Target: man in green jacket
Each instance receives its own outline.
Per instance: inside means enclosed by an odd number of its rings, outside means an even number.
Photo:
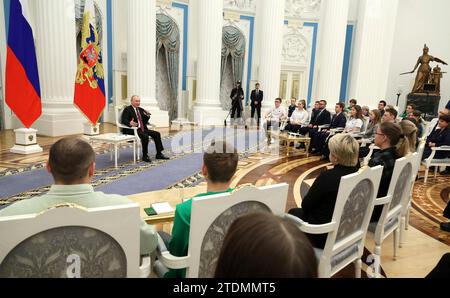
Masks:
[[[239,158],[239,156],[235,148],[225,142],[220,141],[212,144],[204,154],[202,169],[202,173],[207,182],[207,192],[194,197],[196,198],[233,191],[230,187],[232,179],[236,172]],[[192,202],[192,198],[176,206],[174,224],[172,232],[172,237],[169,246],[169,252],[173,255],[179,257],[187,256],[188,250],[190,226]],[[171,270],[165,274],[165,277],[174,278],[185,278],[186,269],[180,270]]]
[[[60,140],[51,147],[47,165],[47,169],[54,179],[54,184],[48,193],[43,196],[17,202],[0,211],[0,217],[13,216],[40,213],[54,206],[67,203],[71,204],[75,204],[81,207],[91,208],[129,204],[131,201],[125,197],[118,195],[108,195],[101,192],[95,192],[91,184],[92,177],[94,176],[95,164],[95,154],[92,148],[88,143],[81,139],[73,137],[69,137]],[[141,255],[148,255],[156,249],[157,243],[157,236],[156,231],[153,226],[147,225],[141,218],[140,231],[140,251]]]

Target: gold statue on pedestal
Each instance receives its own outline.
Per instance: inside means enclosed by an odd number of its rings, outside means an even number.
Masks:
[[[417,69],[419,67],[414,86],[412,92],[413,94],[422,93],[426,93],[430,91],[424,89],[425,85],[430,83],[431,75],[432,75],[431,70],[430,62],[436,62],[441,63],[445,65],[449,65],[447,63],[440,59],[436,57],[429,55],[429,49],[425,43],[423,51],[423,56],[419,57],[416,65],[413,71],[402,74],[402,75],[407,74],[413,74]],[[439,84],[442,76],[442,74],[439,67]],[[436,79],[438,75],[433,75],[433,80]],[[435,90],[437,91],[432,93],[439,93],[438,89]],[[432,80],[432,85],[434,82]]]

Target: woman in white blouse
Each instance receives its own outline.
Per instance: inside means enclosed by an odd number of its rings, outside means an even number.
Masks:
[[[351,110],[350,119],[347,121],[346,126],[344,132],[347,133],[357,133],[361,132],[364,124],[362,112],[362,108],[358,105],[354,105]]]
[[[290,118],[289,123],[286,127],[285,130],[291,132],[297,133],[300,129],[300,128],[308,125],[309,119],[309,114],[307,110],[305,108],[306,104],[306,100],[300,100],[297,105],[297,109],[295,110]]]

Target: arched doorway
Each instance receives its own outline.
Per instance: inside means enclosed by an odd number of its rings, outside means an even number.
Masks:
[[[245,37],[241,31],[236,26],[224,26],[222,34],[222,50],[221,73],[221,86],[220,99],[223,110],[231,110],[231,100],[229,96],[237,81],[243,81],[243,76],[245,59],[246,49],[246,42]]]
[[[173,18],[165,14],[159,13],[157,17],[156,50],[156,98],[160,109],[169,112],[170,121],[174,120],[178,118],[178,97],[179,75],[180,36],[178,25],[176,23]]]

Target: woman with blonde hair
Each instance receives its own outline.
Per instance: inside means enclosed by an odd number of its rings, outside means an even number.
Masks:
[[[342,177],[357,172],[359,168],[358,164],[359,144],[353,137],[347,134],[339,134],[330,139],[329,144],[329,148],[330,152],[329,156],[330,162],[334,165],[333,169],[321,173],[315,181],[302,201],[301,208],[290,209],[289,214],[297,217],[311,224],[325,224],[331,221],[334,211],[335,206],[340,183]],[[318,234],[320,235],[306,234],[315,248],[323,248],[326,242],[327,234]]]
[[[415,152],[417,147],[416,145],[417,143],[417,135],[418,129],[416,125],[412,121],[408,120],[403,120],[399,123],[403,131],[403,133],[409,144],[409,153],[411,154]]]

